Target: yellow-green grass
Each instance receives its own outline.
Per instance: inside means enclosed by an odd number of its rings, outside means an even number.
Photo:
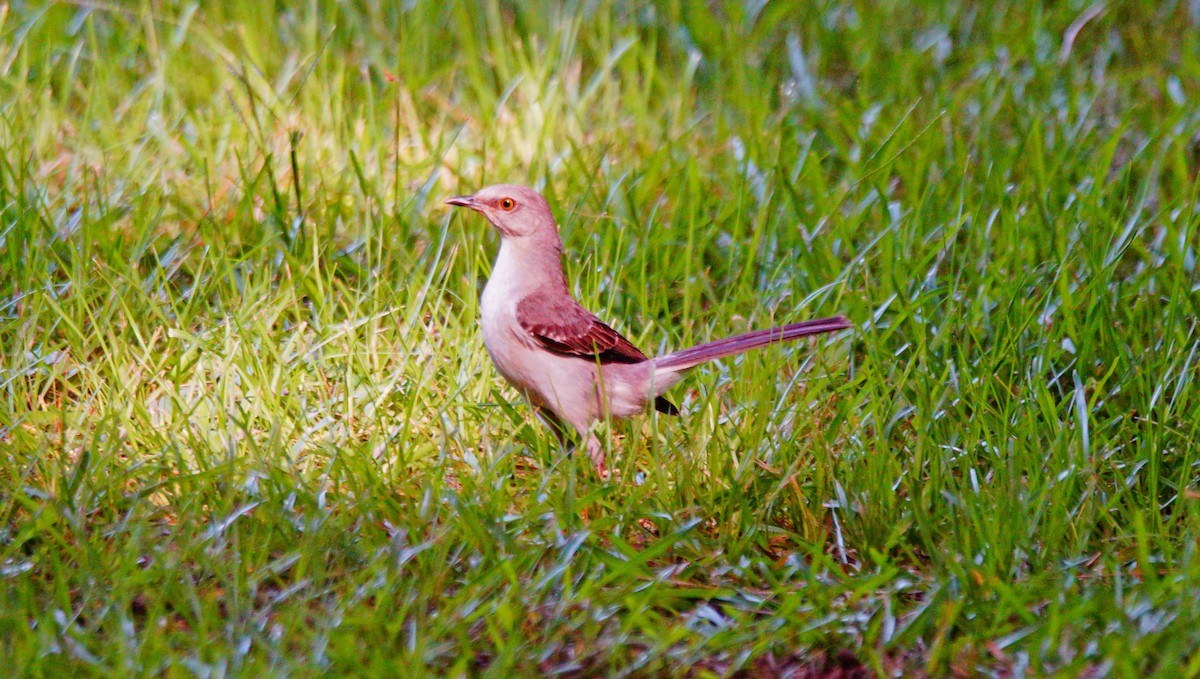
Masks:
[[[357,674],[691,676],[869,671],[881,674],[1183,675],[1200,673],[1200,394],[1198,184],[1200,148],[1200,6],[1195,2],[1126,3],[902,2],[230,2],[0,2],[0,656],[6,673],[201,676]],[[754,327],[843,312],[856,323],[852,333],[701,367],[672,395],[685,412],[606,427],[616,474],[601,481],[583,456],[567,456],[492,369],[477,332],[477,298],[497,242],[481,219],[450,214],[442,199],[503,180],[544,190],[561,220],[575,294],[652,355]]]

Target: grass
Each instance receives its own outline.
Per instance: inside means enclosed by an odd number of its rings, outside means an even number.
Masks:
[[[1176,676],[1200,674],[1199,314],[1200,16],[1196,3],[727,3],[312,3],[0,3],[0,659],[13,674],[224,676],[423,673],[434,675],[814,675],[818,674]],[[492,369],[477,330],[477,297],[496,244],[481,220],[441,208],[444,197],[505,180],[544,190],[561,220],[576,294],[652,355],[752,327],[844,312],[857,323],[851,334],[702,367],[672,394],[685,414],[611,427],[615,479],[599,481],[583,456],[564,456]]]

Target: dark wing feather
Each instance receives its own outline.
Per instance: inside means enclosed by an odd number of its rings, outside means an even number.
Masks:
[[[604,363],[635,363],[647,360],[646,355],[625,338],[580,305],[567,294],[534,293],[518,303],[516,311],[517,320],[521,327],[543,346],[550,350]],[[655,410],[671,415],[679,415],[679,409],[664,397],[655,397]]]
[[[522,328],[548,349],[561,353],[574,355],[602,362],[635,363],[647,360],[647,356],[621,335],[585,309],[567,294],[535,293],[518,302],[516,313],[517,319]]]

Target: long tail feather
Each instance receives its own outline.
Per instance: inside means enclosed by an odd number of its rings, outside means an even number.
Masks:
[[[750,332],[699,345],[654,359],[653,364],[657,370],[676,372],[684,370],[705,362],[741,353],[775,343],[789,341],[807,336],[832,332],[852,327],[850,322],[843,316],[836,316]]]

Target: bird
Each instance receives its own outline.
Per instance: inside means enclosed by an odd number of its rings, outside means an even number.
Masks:
[[[659,412],[677,416],[679,409],[662,394],[682,380],[686,372],[700,364],[776,343],[851,328],[851,323],[842,315],[752,331],[652,358],[583,306],[571,295],[563,265],[563,245],[557,222],[545,198],[531,188],[502,183],[484,188],[471,195],[455,196],[445,200],[448,205],[467,208],[483,215],[500,235],[499,251],[480,299],[480,321],[483,343],[497,370],[537,411],[567,447],[570,428],[578,433],[597,472],[605,476],[605,449],[591,428],[597,420],[629,418],[644,412],[652,405]]]

